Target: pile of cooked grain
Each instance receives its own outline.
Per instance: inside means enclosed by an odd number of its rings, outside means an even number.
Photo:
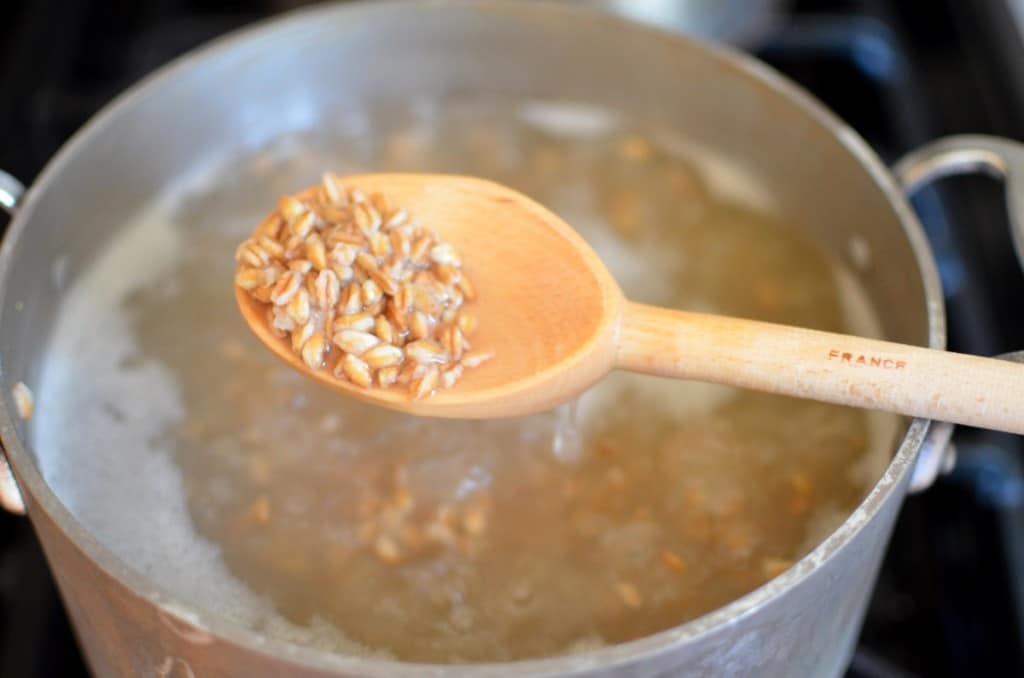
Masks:
[[[473,286],[464,273],[458,252],[434,233],[418,225],[405,209],[390,205],[384,194],[347,190],[334,174],[325,174],[320,184],[295,196],[281,196],[277,208],[236,251],[236,285],[267,306],[267,325],[281,337],[290,337],[292,347],[310,369],[333,369],[333,374],[361,387],[405,385],[415,400],[433,394],[438,387],[450,388],[467,368],[476,367],[492,355],[471,352],[468,338],[478,321],[461,307],[476,297]]]

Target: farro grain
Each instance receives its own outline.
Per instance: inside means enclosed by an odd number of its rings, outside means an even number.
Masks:
[[[332,270],[324,268],[320,271],[315,280],[315,290],[313,295],[314,303],[323,310],[336,308],[339,300],[341,285],[337,275]]]
[[[487,353],[475,352],[465,355],[460,362],[461,365],[470,369],[475,368],[494,357],[494,352]]]
[[[342,284],[346,284],[352,280],[354,276],[354,272],[351,266],[332,263],[328,266],[338,277],[339,280]]]
[[[327,172],[322,175],[322,180],[321,184],[324,190],[325,196],[331,205],[344,205],[343,201],[347,202],[347,197],[344,190],[338,183],[338,179],[336,175],[330,172]]]
[[[370,202],[380,215],[387,215],[391,213],[391,207],[386,195],[380,192],[375,192],[369,196]]]
[[[458,361],[462,359],[464,353],[469,345],[460,329],[456,326],[450,327],[451,344],[448,348],[449,355],[453,361]]]
[[[473,334],[477,326],[477,320],[475,316],[465,312],[460,312],[456,323],[463,335],[467,337]]]
[[[380,268],[382,274],[395,281],[407,282],[412,277],[414,270],[406,267],[405,261],[396,259],[384,263]]]
[[[659,555],[660,560],[670,571],[681,574],[685,572],[686,568],[686,564],[682,557],[673,551],[668,549],[663,549]]]
[[[456,284],[461,276],[459,269],[446,264],[435,264],[432,268],[436,276],[443,284],[448,285]]]
[[[619,596],[622,601],[627,607],[635,609],[643,606],[643,600],[637,588],[631,583],[621,581],[616,583],[616,588]]]
[[[428,251],[432,243],[432,239],[429,234],[423,234],[416,240],[411,247],[409,258],[414,264],[421,265],[423,264]]]
[[[275,213],[267,217],[260,225],[257,230],[260,235],[275,239],[279,237],[284,221],[279,214]]]
[[[424,374],[412,383],[411,388],[413,399],[418,400],[433,394],[438,384],[440,376],[440,371],[437,365],[431,365],[426,370]]]
[[[398,377],[399,369],[396,365],[389,367],[384,367],[378,370],[377,375],[378,385],[385,388],[391,386],[396,383]]]
[[[475,301],[476,297],[476,291],[472,284],[467,277],[461,275],[456,284],[459,290],[462,294],[465,301]]]
[[[357,247],[362,247],[365,243],[365,238],[360,234],[337,229],[331,230],[326,242],[330,245],[341,244],[353,245]],[[345,213],[351,215],[351,210]]]
[[[332,244],[329,256],[330,260],[337,264],[351,267],[354,263],[355,259],[359,252],[358,248],[350,243],[342,242]]]
[[[460,365],[456,364],[444,370],[441,375],[441,385],[445,388],[451,388],[461,377],[465,369]]]
[[[371,253],[375,256],[381,258],[387,257],[392,251],[390,238],[386,235],[380,232],[373,232],[369,238],[369,244]]]
[[[425,339],[430,335],[430,325],[425,314],[420,311],[415,311],[409,315],[408,321],[410,338],[414,340]]]
[[[393,211],[386,224],[386,228],[396,228],[404,225],[408,221],[409,215],[407,211],[403,208]]]
[[[244,247],[241,253],[240,260],[244,263],[257,268],[262,267],[268,264],[270,260],[270,255],[255,243],[250,243]]]
[[[393,538],[387,535],[379,535],[374,542],[374,552],[381,561],[387,564],[397,564],[401,559],[401,552],[399,546]]]
[[[322,332],[314,332],[310,338],[305,344],[302,349],[302,356],[303,360],[308,367],[312,369],[319,369],[323,364],[323,360],[325,349],[327,348],[324,336]]]
[[[301,238],[306,238],[312,230],[316,221],[316,213],[307,210],[290,222],[289,226],[292,234]]]
[[[397,382],[402,385],[409,385],[422,376],[426,372],[427,366],[410,361],[404,363],[397,377]]]
[[[449,546],[455,542],[455,534],[451,527],[441,522],[432,522],[427,527],[426,534],[427,538],[431,541],[445,546]]]
[[[280,214],[285,220],[290,221],[302,214],[306,209],[305,205],[297,198],[289,195],[284,195],[279,198],[278,205],[278,210]]]
[[[305,248],[304,240],[298,236],[288,235],[286,240],[284,241],[285,255],[285,260],[287,261],[298,258]]]
[[[423,285],[418,285],[413,289],[412,300],[413,307],[426,314],[431,317],[436,317],[440,315],[444,309],[432,291]]]
[[[283,259],[285,252],[284,246],[274,238],[264,235],[259,238],[258,243],[261,248],[272,258],[278,260]]]
[[[354,209],[354,219],[357,227],[364,237],[368,237],[380,228],[382,222],[380,214],[372,205],[367,202],[359,202]]]
[[[395,331],[400,334],[404,334],[408,329],[405,313],[398,304],[396,298],[392,298],[385,304],[385,312],[386,318],[392,326]]]
[[[378,284],[371,280],[365,280],[362,284],[362,296],[363,304],[370,306],[375,304],[383,298],[383,292]]]
[[[308,290],[301,287],[286,305],[286,310],[290,317],[298,324],[304,324],[309,322],[311,314],[310,296]]]
[[[404,282],[393,296],[392,303],[396,312],[404,316],[410,309],[412,298],[412,292],[411,285]]]
[[[273,286],[271,285],[263,285],[250,291],[251,296],[262,303],[270,303],[270,297]]]
[[[311,369],[321,369],[328,358],[333,361],[335,374],[363,387],[401,384],[409,388],[411,398],[424,398],[439,388],[452,388],[467,368],[476,367],[492,356],[484,353],[467,353],[471,347],[466,338],[477,326],[476,318],[462,310],[463,303],[476,297],[455,248],[413,221],[407,210],[393,206],[384,194],[347,190],[335,174],[325,173],[319,186],[301,195],[280,197],[277,210],[262,222],[253,237],[237,248],[235,284],[269,306],[266,320],[273,333],[290,338],[293,348]]]
[[[351,354],[346,354],[341,358],[340,365],[342,374],[355,384],[363,387],[367,387],[372,383],[372,379],[369,367],[366,363],[357,357]]]
[[[405,346],[405,357],[418,364],[439,364],[448,362],[448,355],[443,351],[441,347],[429,340],[425,339],[422,339],[411,342]]]
[[[338,309],[339,312],[346,315],[356,314],[362,310],[362,289],[360,283],[352,281],[346,286],[341,294]]]
[[[367,275],[378,285],[383,292],[389,295],[394,295],[398,289],[395,280],[384,273],[375,266],[366,271]]]
[[[281,307],[275,306],[270,309],[271,319],[271,326],[275,329],[282,331],[289,332],[296,328],[296,324]]]
[[[248,291],[252,290],[264,284],[265,275],[263,269],[255,268],[240,268],[236,274],[235,279],[235,284],[241,288]]]
[[[394,331],[389,321],[384,316],[378,316],[375,320],[374,333],[384,342],[390,344],[394,344]]]
[[[322,270],[327,267],[326,248],[325,244],[322,238],[319,234],[313,233],[306,240],[306,258],[310,261],[312,266],[318,270]]]
[[[294,258],[288,262],[288,270],[296,271],[303,274],[308,273],[313,270],[313,265],[310,260]]]
[[[483,534],[486,529],[487,523],[487,516],[483,507],[478,504],[471,504],[464,511],[461,519],[463,529],[469,534],[473,536],[479,536]]]
[[[334,321],[333,328],[337,331],[344,329],[354,329],[362,331],[369,331],[374,328],[375,321],[374,317],[367,313],[357,313],[353,314],[342,315]]]
[[[314,335],[315,329],[313,323],[307,323],[299,325],[296,329],[292,331],[291,336],[293,351],[300,352],[307,342]]]
[[[301,288],[304,278],[303,273],[293,270],[285,273],[276,283],[271,293],[271,301],[277,306],[288,304],[295,296]]]
[[[407,233],[401,229],[395,228],[390,231],[390,238],[392,251],[398,259],[403,260],[409,257],[411,246]]]
[[[253,503],[250,507],[250,514],[256,523],[262,525],[269,523],[271,516],[271,506],[269,498],[265,495],[260,495]]]
[[[402,362],[404,356],[403,351],[399,348],[390,344],[380,343],[379,345],[375,345],[365,351],[361,356],[364,361],[372,368],[378,368],[397,366]]]
[[[461,265],[459,258],[453,247],[447,243],[441,243],[434,246],[430,251],[430,256],[431,260],[439,264],[453,266],[457,267]]]
[[[333,341],[343,352],[361,356],[372,348],[380,344],[380,339],[374,335],[367,332],[354,330],[342,330],[333,337]],[[366,358],[363,358],[369,363],[371,367],[377,367],[382,365],[375,365]],[[388,348],[393,348],[397,348],[388,346]]]

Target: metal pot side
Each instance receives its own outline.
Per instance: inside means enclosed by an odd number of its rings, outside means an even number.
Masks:
[[[129,216],[186,171],[224,154],[242,152],[289,131],[326,122],[369,101],[455,93],[575,100],[623,110],[677,129],[762,185],[767,208],[809,232],[838,258],[849,261],[853,245],[874,255],[861,280],[877,309],[888,339],[942,348],[944,322],[938,278],[922,232],[894,178],[857,135],[802,91],[750,57],[604,16],[554,4],[430,0],[426,2],[383,1],[302,11],[221,40],[172,64],[125,93],[79,132],[52,161],[21,203],[0,253],[0,360],[4,384],[35,383],[63,286],[49,279],[51,263],[66,254],[66,279],[73,280]],[[228,676],[443,675],[789,676],[838,674],[848,662],[879,565],[929,423],[909,420],[889,468],[859,508],[821,545],[784,574],[742,598],[697,620],[643,639],[574,656],[500,665],[431,667],[338,656],[273,640],[188,607],[94,541],[43,482],[6,389],[0,401],[0,435],[91,667],[97,675]]]

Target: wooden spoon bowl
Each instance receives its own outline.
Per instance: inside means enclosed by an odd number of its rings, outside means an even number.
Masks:
[[[495,358],[475,369],[467,370],[454,388],[439,390],[434,396],[414,401],[402,387],[364,389],[325,370],[311,370],[292,349],[289,339],[276,336],[267,323],[267,306],[236,285],[236,300],[247,323],[260,340],[289,366],[320,383],[358,399],[424,416],[474,418],[512,416],[546,410],[574,397],[605,375],[615,356],[615,331],[623,304],[623,295],[595,253],[571,227],[538,203],[500,184],[468,177],[407,174],[372,174],[343,177],[342,185],[369,193],[380,191],[394,204],[404,207],[423,225],[433,229],[463,255],[464,269],[473,282],[479,300],[468,308],[480,321],[472,339],[475,349],[495,353]]]

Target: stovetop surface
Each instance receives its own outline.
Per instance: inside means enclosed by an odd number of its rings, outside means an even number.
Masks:
[[[951,133],[990,133],[1024,140],[1024,34],[1013,19],[1024,14],[1021,0],[983,1],[796,0],[781,23],[750,50],[810,90],[863,135],[887,163],[928,140]],[[961,428],[955,437],[960,459],[952,472],[927,492],[907,499],[891,542],[848,676],[856,678],[922,676],[1024,676],[1024,445],[1019,437]],[[285,0],[163,0],[147,3],[41,0],[6,0],[0,40],[0,167],[29,183],[69,135],[123,88],[175,56],[218,35],[296,4]],[[1001,185],[988,178],[961,178],[924,191],[914,200],[935,252],[946,293],[951,349],[989,355],[1024,347],[1024,315],[1020,311],[1024,278],[1012,253]],[[73,678],[87,674],[41,551],[26,520],[0,513],[0,676]]]

